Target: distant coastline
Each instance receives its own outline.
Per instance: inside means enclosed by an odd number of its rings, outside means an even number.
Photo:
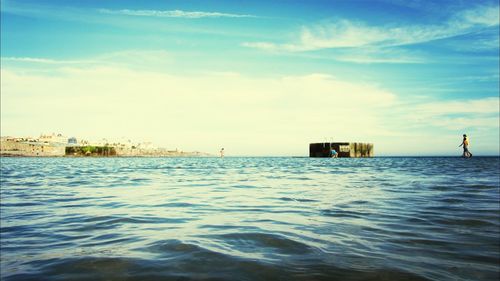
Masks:
[[[57,156],[25,155],[5,153],[0,153],[0,158],[47,158],[173,158],[180,157],[178,158],[199,157],[216,157],[218,156],[206,153],[196,152],[185,152],[179,155],[122,155],[106,156],[94,155],[90,156],[82,155],[63,155]]]
[[[176,148],[175,150],[153,146],[150,142],[133,142],[130,140],[116,140],[112,141],[105,139],[98,141],[79,140],[73,137],[66,137],[61,134],[52,134],[48,135],[42,135],[38,138],[26,137],[0,137],[0,156],[3,157],[199,157],[214,156],[212,154],[196,151],[189,152],[180,150]]]

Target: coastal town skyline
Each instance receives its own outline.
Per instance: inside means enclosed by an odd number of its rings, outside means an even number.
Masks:
[[[237,3],[230,1],[140,1],[88,1],[82,2],[1,0],[1,136],[36,136],[43,132],[62,132],[66,135],[95,139],[105,137],[147,140],[164,147],[215,153],[224,146],[229,156],[307,156],[309,143],[338,141],[374,143],[376,156],[407,155],[462,155],[459,146],[463,133],[470,135],[471,151],[476,155],[499,155],[499,1],[403,1],[393,0],[371,1],[324,1],[268,3],[264,1]]]
[[[43,134],[37,137],[33,136],[0,136],[0,156],[19,157],[27,156],[31,157],[94,156],[122,156],[127,157],[131,156],[146,157],[191,157],[196,156],[200,157],[213,156],[215,155],[198,151],[184,151],[178,148],[174,149],[156,145],[149,141],[141,140],[133,140],[124,137],[118,138],[107,138],[105,137],[93,139],[71,136],[66,136],[60,133],[55,133]]]

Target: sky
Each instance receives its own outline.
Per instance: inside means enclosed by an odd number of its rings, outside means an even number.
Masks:
[[[500,132],[499,77],[499,2],[450,0],[428,1],[408,0],[356,1],[292,1],[170,0],[166,1],[90,0],[84,1],[0,0],[1,24],[1,136],[36,136],[53,132],[85,139],[130,139],[136,141],[150,141],[157,146],[188,151],[199,151],[216,154],[223,146],[228,156],[307,156],[310,142],[373,142],[376,156],[411,155],[461,155],[462,134],[469,134],[471,152],[476,155],[499,155]]]

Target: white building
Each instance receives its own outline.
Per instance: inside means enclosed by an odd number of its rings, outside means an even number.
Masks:
[[[68,137],[63,136],[62,134],[58,134],[53,133],[51,134],[44,135],[46,134],[41,134],[38,140],[41,142],[48,143],[52,143],[67,144],[68,142]]]

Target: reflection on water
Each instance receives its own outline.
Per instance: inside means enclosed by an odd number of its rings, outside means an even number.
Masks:
[[[500,249],[499,158],[477,158],[472,159],[450,158],[383,158],[359,159],[255,158],[1,158],[1,280],[347,280],[497,280],[499,275]]]

